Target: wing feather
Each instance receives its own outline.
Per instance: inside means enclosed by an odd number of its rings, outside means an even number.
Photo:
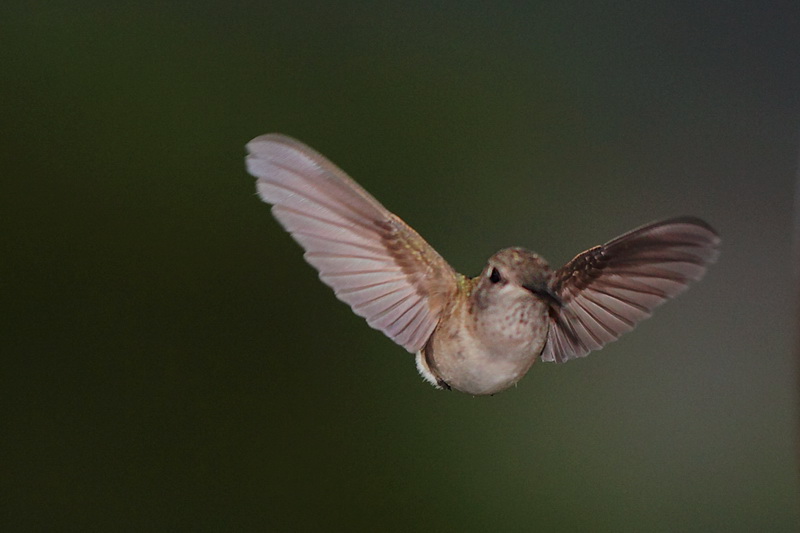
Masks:
[[[257,190],[261,198],[272,205],[273,215],[305,250],[304,258],[318,270],[322,281],[333,288],[338,298],[350,305],[355,313],[365,318],[369,325],[381,331],[412,353],[419,351],[433,332],[445,304],[457,290],[456,274],[443,258],[411,228],[390,212],[330,161],[300,142],[280,134],[270,134],[255,138],[248,144],[247,169],[257,180]]]
[[[640,321],[650,316],[654,308],[685,290],[690,282],[699,280],[718,256],[720,240],[716,232],[704,221],[691,217],[679,217],[644,226],[580,254],[555,273],[551,289],[561,300],[562,306],[551,309],[551,328],[541,357],[543,361],[563,362],[576,357],[582,357],[612,341],[631,329]]]

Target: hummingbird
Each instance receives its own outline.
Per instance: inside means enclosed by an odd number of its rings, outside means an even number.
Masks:
[[[257,179],[257,191],[262,200],[272,205],[273,216],[303,248],[305,260],[318,270],[321,280],[370,325],[413,354],[421,376],[437,388],[458,390],[473,395],[492,395],[515,385],[538,359],[560,363],[582,357],[612,341],[652,314],[654,308],[685,290],[690,282],[699,280],[718,256],[720,237],[710,225],[695,217],[681,216],[647,224],[583,252],[555,271],[540,255],[521,247],[504,248],[490,257],[480,275],[471,278],[457,272],[415,230],[391,212],[328,159],[302,143],[285,135],[273,133],[257,137],[247,144],[246,170]]]

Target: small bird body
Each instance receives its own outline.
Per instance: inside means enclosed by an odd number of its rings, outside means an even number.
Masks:
[[[417,368],[432,385],[476,395],[495,394],[513,385],[525,375],[538,357],[554,363],[584,356],[619,337],[649,315],[656,306],[683,291],[691,281],[700,279],[718,254],[719,237],[707,223],[693,217],[679,217],[643,226],[580,254],[555,272],[539,255],[522,248],[506,248],[493,255],[480,275],[470,279],[456,272],[422,237],[329,161],[302,143],[277,133],[256,137],[248,145],[247,169],[256,178],[260,198],[273,205],[274,215],[306,251],[305,259],[320,272],[320,278],[359,315],[409,351],[417,354]]]
[[[521,248],[511,248],[498,252],[490,260],[486,270],[493,269],[496,282],[492,280],[492,272],[487,272],[462,284],[461,289],[449,308],[445,310],[432,336],[417,356],[417,364],[421,374],[435,386],[455,389],[475,395],[492,394],[503,390],[514,384],[525,375],[543,349],[548,333],[548,301],[524,286],[526,278],[530,287],[540,287],[545,291],[551,274],[548,265],[536,255]],[[505,276],[521,276],[513,282]]]

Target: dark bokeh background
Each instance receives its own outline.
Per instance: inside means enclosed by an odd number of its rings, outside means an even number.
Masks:
[[[201,530],[796,531],[800,520],[796,455],[796,405],[790,251],[793,185],[800,142],[800,6],[795,2],[624,2],[438,3],[188,2],[183,3],[4,2],[0,8],[0,158],[2,341],[0,529]],[[724,239],[723,254],[706,279],[625,338],[588,358],[562,366],[537,364],[517,388],[487,399],[436,391],[418,377],[411,356],[368,327],[324,287],[254,192],[253,179],[243,171],[244,143],[271,130],[292,134],[327,155],[413,226],[463,273],[476,274],[489,254],[506,245],[526,245],[559,265],[580,251],[649,220],[687,212],[715,224]]]

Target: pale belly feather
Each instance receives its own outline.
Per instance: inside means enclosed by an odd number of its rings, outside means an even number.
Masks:
[[[491,316],[489,321],[472,320],[465,306],[457,310],[463,316],[454,316],[442,327],[436,330],[428,344],[417,356],[417,366],[424,378],[437,386],[447,386],[473,395],[484,395],[497,393],[513,385],[525,375],[542,350],[547,337],[548,322],[545,318],[546,306],[528,305],[509,308],[502,316]]]

